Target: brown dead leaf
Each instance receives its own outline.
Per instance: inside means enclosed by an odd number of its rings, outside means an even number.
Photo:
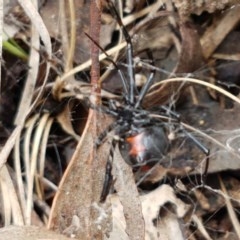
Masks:
[[[171,48],[174,42],[173,39],[174,36],[168,22],[167,16],[164,16],[164,11],[162,16],[154,18],[153,19],[152,14],[149,18],[147,22],[138,23],[134,28],[134,33],[133,40],[134,48],[135,52],[139,52],[143,51],[147,49],[157,49],[162,51],[166,51]]]
[[[102,146],[96,151],[94,144],[97,132],[96,127],[97,122],[106,122],[99,113],[90,111],[86,126],[78,146],[60,184],[59,189],[55,197],[51,213],[48,227],[54,230],[62,233],[67,231],[70,235],[74,235],[79,239],[93,239],[93,235],[98,239],[102,239],[104,233],[108,232],[107,227],[112,224],[108,224],[109,218],[106,208],[106,205],[99,205],[100,196],[102,189],[102,185],[104,178],[106,159],[109,149],[106,149],[106,144]],[[74,224],[72,227],[72,222],[73,218],[79,218],[79,224]],[[69,233],[69,229],[75,230]]]
[[[44,228],[42,228],[34,226],[9,226],[0,229],[0,240],[12,240],[16,239],[21,240],[28,240],[45,239],[52,240],[56,239],[61,240],[69,240],[73,238],[68,238],[62,235],[55,233]]]
[[[200,14],[205,11],[210,12],[214,12],[218,10],[221,10],[228,7],[234,6],[238,4],[239,4],[239,0],[204,0],[206,1],[200,0],[191,1],[185,0],[174,0],[172,1],[178,10],[181,17],[183,18],[192,14]]]
[[[200,43],[200,37],[197,31],[195,26],[190,22],[180,23],[180,31],[182,40],[180,56],[179,57],[177,65],[174,71],[174,73],[190,73],[194,72],[198,69],[203,65],[204,61],[202,50]]]
[[[116,176],[116,180],[115,185],[116,190],[122,205],[126,223],[126,231],[130,239],[144,239],[145,230],[140,199],[133,175],[132,169],[123,159],[119,151],[119,147],[116,147],[113,164],[113,176]]]

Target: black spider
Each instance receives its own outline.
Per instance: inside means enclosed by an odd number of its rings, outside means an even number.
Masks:
[[[117,11],[112,2],[107,0],[110,9],[116,17],[119,25],[124,35],[127,45],[127,63],[128,77],[126,78],[115,62],[110,59],[120,75],[123,87],[123,92],[122,101],[113,100],[109,100],[109,106],[103,109],[104,112],[110,115],[115,119],[114,123],[107,127],[99,136],[96,143],[97,146],[101,145],[106,138],[107,134],[112,131],[114,135],[108,161],[107,163],[106,170],[105,180],[100,200],[101,202],[105,201],[111,186],[112,178],[111,172],[113,155],[116,144],[118,144],[121,153],[125,161],[134,168],[139,168],[143,166],[151,168],[154,165],[159,162],[162,157],[168,152],[170,143],[168,138],[167,127],[170,123],[172,128],[184,133],[187,137],[191,139],[194,143],[206,156],[205,175],[207,171],[209,159],[209,150],[203,145],[181,125],[179,115],[165,106],[160,106],[157,111],[144,109],[141,105],[142,101],[153,82],[154,76],[154,71],[152,71],[144,86],[142,88],[140,92],[138,92],[135,81],[135,71],[133,59],[133,50],[131,38],[123,24]],[[100,46],[98,47],[105,52]]]

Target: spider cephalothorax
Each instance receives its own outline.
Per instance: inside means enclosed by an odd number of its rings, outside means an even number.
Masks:
[[[108,2],[110,9],[116,17],[119,25],[121,28],[127,43],[127,65],[128,75],[126,78],[122,71],[118,68],[117,64],[110,59],[110,60],[117,70],[121,79],[123,91],[122,96],[122,100],[108,100],[108,106],[102,108],[103,112],[112,116],[115,121],[103,131],[99,136],[96,142],[96,147],[102,144],[109,132],[113,132],[112,146],[106,168],[106,175],[100,202],[105,200],[110,188],[112,179],[111,172],[112,163],[115,146],[118,144],[119,148],[124,160],[135,169],[147,166],[147,169],[160,162],[164,155],[168,152],[170,143],[168,136],[168,129],[174,129],[178,132],[184,133],[188,138],[192,140],[197,147],[206,154],[206,163],[205,174],[207,170],[208,162],[209,150],[204,146],[190,133],[182,125],[178,114],[165,106],[159,106],[156,111],[145,109],[141,105],[142,101],[153,82],[154,76],[154,71],[152,70],[146,82],[138,93],[135,78],[135,71],[133,61],[133,51],[131,39],[120,18],[117,11],[112,2],[108,0]],[[150,53],[150,60],[153,61]],[[104,51],[100,46],[98,47]]]
[[[134,167],[145,165],[147,164],[152,166],[164,155],[165,155],[169,147],[169,141],[167,137],[166,132],[165,123],[161,120],[151,117],[151,112],[144,110],[139,107],[132,106],[128,104],[121,106],[118,102],[114,101],[110,101],[109,108],[105,111],[109,114],[115,117],[116,121],[112,125],[109,130],[113,129],[114,133],[117,137],[116,138],[119,142],[119,147],[122,154],[126,162]],[[106,136],[104,131],[99,139],[102,139]]]

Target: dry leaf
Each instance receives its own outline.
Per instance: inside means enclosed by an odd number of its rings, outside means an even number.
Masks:
[[[137,188],[135,182],[131,167],[124,161],[117,146],[114,154],[113,169],[113,176],[116,177],[115,187],[122,205],[123,205],[123,210],[126,222],[126,231],[128,235],[131,240],[144,239],[145,228],[142,213],[141,204]]]
[[[88,121],[80,141],[69,165],[65,172],[61,182],[53,204],[49,222],[49,228],[59,232],[68,232],[69,235],[75,236],[79,239],[93,239],[93,235],[97,239],[102,239],[103,235],[108,231],[107,228],[112,225],[109,222],[109,213],[107,213],[107,205],[99,205],[100,196],[102,189],[105,171],[106,158],[109,150],[105,144],[96,150],[94,146],[97,132],[96,127],[98,121],[102,122],[107,120],[102,119],[101,115],[96,112],[90,111]],[[72,220],[77,217],[79,220],[79,224],[73,226]],[[73,230],[73,232],[69,232],[69,228]]]
[[[69,240],[73,238],[68,238],[62,235],[55,233],[44,228],[40,228],[35,226],[7,226],[9,227],[0,228],[0,240],[16,240],[14,239],[21,240],[33,240],[40,239],[57,240],[55,239],[62,240]]]
[[[142,211],[144,217],[145,225],[145,235],[144,240],[158,240],[160,235],[162,237],[159,239],[167,239],[169,240],[173,238],[163,238],[164,234],[166,236],[170,233],[165,230],[158,220],[159,216],[159,212],[162,207],[164,208],[165,204],[169,202],[175,206],[175,214],[174,219],[178,219],[182,218],[186,215],[190,208],[191,207],[185,204],[180,200],[176,197],[172,188],[168,185],[162,185],[153,191],[140,197],[141,201]],[[129,238],[125,231],[126,231],[126,222],[123,211],[124,211],[124,207],[121,203],[119,197],[113,195],[109,198],[112,204],[113,218],[113,230],[110,234],[110,240],[115,240],[117,235],[119,239],[128,240],[133,238]],[[136,221],[130,224],[136,225],[137,222]],[[155,222],[159,223],[161,225],[154,225]],[[165,223],[169,221],[166,217]],[[179,222],[179,228],[181,225]],[[134,227],[138,226],[131,226]]]

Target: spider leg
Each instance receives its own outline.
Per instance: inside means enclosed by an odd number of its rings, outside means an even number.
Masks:
[[[161,110],[162,109],[167,113],[173,117],[174,117],[174,120],[180,123],[180,129],[195,145],[206,155],[206,159],[205,168],[203,174],[203,176],[205,179],[208,171],[209,164],[209,160],[210,150],[207,148],[196,138],[181,125],[181,122],[180,115],[174,111],[173,111],[165,106],[161,106]]]
[[[167,115],[174,118],[171,119],[173,124],[179,124],[180,128],[180,132],[181,131],[197,146],[206,156],[206,161],[205,168],[203,174],[203,176],[205,179],[208,171],[209,164],[209,160],[210,150],[207,148],[196,138],[182,126],[179,114],[169,109],[165,106],[161,105],[160,108],[165,111],[167,117]]]
[[[180,115],[174,111],[173,111],[165,106],[163,105],[159,107],[166,112],[166,116],[168,115],[171,117],[173,117],[173,124],[179,124],[180,126],[180,131],[181,131],[195,144],[198,148],[199,149],[206,155],[206,159],[205,168],[203,174],[203,176],[205,179],[208,171],[209,164],[209,160],[210,150],[206,147],[196,138],[182,126],[181,121]]]
[[[205,168],[203,174],[204,178],[206,177],[208,170],[209,164],[209,160],[210,150],[204,146],[201,142],[196,139],[193,135],[183,128],[181,129],[188,138],[192,140],[195,145],[206,155],[206,159]]]
[[[135,101],[135,87],[136,89],[135,82],[135,72],[133,60],[133,47],[132,43],[131,38],[128,32],[124,26],[122,22],[121,18],[118,13],[115,7],[111,1],[107,0],[109,7],[109,8],[113,13],[114,17],[115,15],[117,19],[117,21],[122,31],[124,36],[127,43],[127,59],[128,71],[128,75],[130,80],[130,84],[129,101],[131,105],[134,105]]]
[[[114,155],[114,151],[117,143],[117,140],[115,139],[113,139],[111,149],[110,147],[109,159],[107,160],[105,176],[103,187],[100,198],[100,202],[103,203],[106,199],[110,191],[110,189],[114,181],[113,182],[112,169],[112,163]]]
[[[178,113],[163,105],[161,105],[160,108],[167,113],[165,114],[169,116],[176,118],[173,120],[177,120],[179,123],[181,120],[180,114],[178,114]]]
[[[128,99],[129,93],[129,88],[128,84],[124,75],[120,69],[117,65],[112,59],[106,51],[93,39],[92,38],[90,35],[85,32],[85,34],[99,49],[106,55],[108,60],[113,64],[116,70],[117,70],[123,85],[124,93],[125,91],[125,96],[127,96],[127,102],[130,100]]]
[[[105,177],[103,186],[100,198],[100,202],[103,203],[106,199],[106,198],[108,195],[113,182],[112,169],[112,163],[109,161],[107,161],[106,168]]]
[[[147,81],[141,90],[140,94],[139,95],[138,99],[135,105],[135,108],[138,108],[140,105],[143,99],[153,82],[156,71],[155,68],[152,68],[151,72],[147,80]],[[154,66],[154,62],[153,57],[151,51],[147,51],[148,56],[151,62],[150,64],[153,66]]]
[[[119,124],[117,120],[116,122],[114,122],[107,127],[104,131],[100,133],[95,143],[95,146],[98,148],[103,142],[109,132],[110,132]]]

